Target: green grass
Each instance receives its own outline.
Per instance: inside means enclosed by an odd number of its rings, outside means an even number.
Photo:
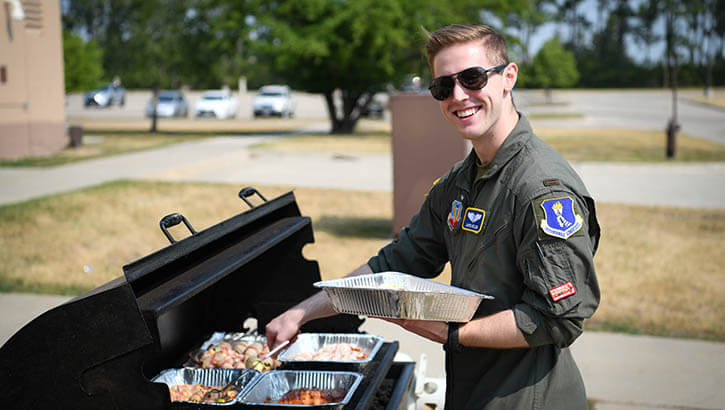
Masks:
[[[9,167],[51,167],[81,161],[156,148],[201,139],[209,136],[196,133],[176,133],[170,132],[153,134],[146,132],[125,131],[127,132],[91,130],[84,132],[86,142],[76,149],[69,146],[54,155],[37,157],[29,157],[17,160],[0,161],[0,166]]]
[[[181,212],[198,232],[248,209],[237,196],[240,186],[235,184],[174,183],[143,181],[118,181],[69,193],[50,196],[12,205],[0,206],[0,291],[76,295],[96,287],[122,274],[122,266],[169,245],[158,225],[160,218],[172,212]],[[593,317],[585,322],[587,329],[638,334],[725,341],[725,303],[722,296],[725,291],[725,255],[722,251],[722,239],[725,235],[725,210],[705,210],[611,204],[598,204],[597,212],[603,232],[595,263],[602,296],[601,305]],[[316,241],[303,249],[304,258],[318,261],[324,279],[338,278],[357,267],[391,240],[393,195],[388,192],[363,192],[297,187],[294,192],[301,212],[312,219]],[[289,191],[291,187],[255,186],[268,199]],[[178,241],[190,235],[182,225],[169,230]],[[437,280],[446,283],[451,279],[447,268]]]
[[[537,128],[535,132],[569,161],[641,162],[704,162],[725,161],[725,145],[715,143],[683,134],[679,134],[676,138],[676,149],[674,158],[668,159],[665,154],[666,139],[664,131],[620,129],[559,129]]]

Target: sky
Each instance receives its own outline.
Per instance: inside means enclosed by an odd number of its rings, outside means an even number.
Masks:
[[[540,28],[532,37],[530,47],[531,47],[530,54],[533,58],[544,43],[550,39],[556,34],[558,29],[564,38],[569,38],[569,31],[565,25],[557,25],[553,23],[548,23]],[[640,63],[645,60],[647,51],[642,45],[631,39],[627,41],[627,52],[636,62]],[[596,0],[584,0],[579,10],[585,13],[587,19],[597,26],[597,13],[598,9]],[[652,47],[650,51],[650,61],[660,59],[664,52],[664,44],[663,43]],[[663,21],[659,21],[655,26],[656,33],[664,33]],[[629,1],[633,4],[638,4],[640,1]]]

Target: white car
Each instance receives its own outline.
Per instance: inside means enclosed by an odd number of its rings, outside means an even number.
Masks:
[[[260,88],[253,102],[253,111],[254,117],[263,116],[269,116],[274,115],[282,117],[293,117],[295,110],[295,102],[292,96],[291,89],[285,85],[268,85]]]
[[[159,93],[156,108],[156,115],[159,117],[186,117],[188,114],[188,104],[183,94],[177,91],[161,91]],[[146,116],[150,118],[153,114],[153,98],[148,102],[146,108]]]
[[[214,90],[210,91],[206,91],[199,100],[196,101],[194,108],[194,117],[211,116],[221,119],[232,118],[236,116],[238,108],[237,100],[233,97],[230,92],[223,90]]]

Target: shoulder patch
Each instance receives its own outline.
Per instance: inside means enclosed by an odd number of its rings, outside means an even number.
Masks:
[[[462,229],[466,231],[472,232],[477,234],[481,232],[485,218],[486,213],[483,209],[471,208],[469,206],[466,210],[464,215]]]
[[[540,206],[543,210],[543,217],[540,222],[539,228],[547,235],[564,239],[567,239],[580,230],[583,225],[583,220],[581,215],[576,214],[574,200],[568,196],[548,199],[541,201]]]
[[[572,295],[576,293],[576,289],[571,281],[563,284],[559,286],[553,288],[548,291],[553,301],[555,302]]]

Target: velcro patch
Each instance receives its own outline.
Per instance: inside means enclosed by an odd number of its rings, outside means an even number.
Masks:
[[[447,218],[447,224],[450,230],[454,231],[460,220],[463,207],[463,204],[457,200],[453,200],[451,206],[451,210]]]
[[[480,209],[474,208],[467,208],[464,215],[464,219],[462,229],[467,231],[472,232],[477,234],[481,232],[484,220],[485,220],[485,211]]]
[[[572,295],[576,293],[576,289],[571,281],[551,289],[549,291],[553,301],[555,302]]]
[[[543,218],[540,223],[541,230],[547,235],[564,239],[567,239],[580,230],[583,225],[583,220],[581,216],[575,213],[573,199],[569,196],[565,197],[548,199],[542,201],[540,205],[544,212]]]

